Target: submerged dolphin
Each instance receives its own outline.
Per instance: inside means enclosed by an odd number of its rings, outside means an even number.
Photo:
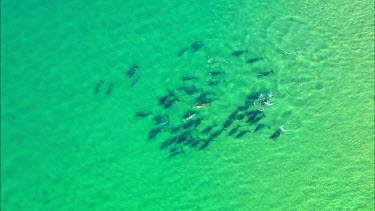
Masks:
[[[103,85],[104,81],[102,80],[100,80],[95,87],[94,92],[94,94],[98,94],[102,85]]]
[[[234,51],[230,54],[233,56],[237,57],[249,51],[247,50],[236,50],[238,51]]]
[[[246,63],[251,64],[259,61],[263,59],[263,57],[260,57],[256,58],[252,58],[247,60]]]
[[[140,66],[135,65],[131,67],[130,67],[127,73],[127,76],[130,78],[134,75],[136,71],[139,67]]]
[[[283,126],[281,126],[268,138],[275,140],[283,133],[287,131],[286,130]]]
[[[251,131],[248,130],[245,130],[240,132],[234,137],[236,138],[240,138],[247,134],[247,133]]]
[[[217,126],[217,124],[214,125],[210,126],[209,126],[202,131],[203,134],[206,134],[212,131],[213,128]]]
[[[270,75],[270,74],[274,74],[274,72],[275,71],[271,70],[270,71],[258,73],[257,76],[258,78]]]
[[[270,126],[262,124],[260,124],[255,128],[254,133],[256,133],[261,130],[265,128],[271,129],[270,128]]]
[[[196,52],[202,48],[203,46],[203,42],[202,41],[199,41],[195,42],[191,44],[191,48],[192,52]]]
[[[241,126],[237,126],[237,127],[231,130],[227,135],[228,136],[232,136],[233,135],[238,131]]]
[[[176,148],[172,148],[171,147],[170,152],[169,158],[172,158],[179,154],[185,153],[184,152],[182,147],[174,147]]]
[[[178,52],[177,57],[181,57],[183,54],[189,50],[190,49],[186,47],[182,49]]]
[[[113,86],[114,88],[114,83],[110,83],[105,94],[108,95],[110,95],[112,92]]]

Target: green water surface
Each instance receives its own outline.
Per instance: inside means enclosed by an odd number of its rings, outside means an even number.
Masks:
[[[189,0],[140,0],[42,1],[30,0],[18,1],[2,0],[1,5],[1,209],[6,210],[374,210],[374,1],[357,1],[339,0],[321,1]],[[192,110],[199,93],[189,96],[177,89],[191,85],[196,86],[198,90],[214,92],[217,99],[209,106],[198,111],[202,122],[194,136],[209,139],[201,130],[208,126],[218,124],[214,131],[220,130],[230,114],[245,102],[246,96],[253,92],[272,93],[271,106],[260,106],[266,116],[259,122],[270,127],[253,134],[256,126],[237,121],[219,136],[204,151],[184,146],[184,153],[169,159],[169,149],[160,150],[160,144],[171,137],[167,128],[153,140],[147,141],[149,131],[154,128],[153,116],[168,115],[172,126],[183,124],[182,117],[186,111]],[[166,110],[158,104],[158,100],[167,94],[171,89],[180,100]],[[250,132],[241,138],[227,136],[228,131],[237,126]],[[282,125],[287,130],[274,141],[269,138]],[[131,65],[139,65],[138,70],[131,79],[125,76]],[[143,118],[133,117],[136,112],[152,112],[153,115]],[[194,52],[190,46],[200,40],[203,44],[202,48]],[[257,74],[273,69],[275,73],[258,79]],[[195,76],[198,80],[183,82],[179,79],[184,76]],[[252,64],[245,63],[250,58],[263,58]],[[238,57],[231,54],[238,50],[247,51]],[[213,71],[224,72],[219,76],[208,75]],[[178,58],[177,54],[184,48],[189,49]],[[218,80],[220,84],[209,86],[211,80]],[[105,94],[110,84],[114,84],[110,94]],[[96,94],[94,88],[103,81]]]

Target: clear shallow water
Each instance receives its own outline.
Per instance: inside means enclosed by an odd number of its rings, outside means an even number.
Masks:
[[[283,210],[342,209],[371,210],[374,206],[374,159],[374,46],[373,42],[374,14],[372,2],[355,3],[347,1],[302,3],[298,1],[257,3],[252,1],[208,1],[204,3],[197,1],[142,1],[133,2],[111,1],[82,1],[69,3],[28,1],[21,3],[2,0],[2,83],[1,184],[2,209],[7,210],[85,210],[89,209],[162,210]],[[151,142],[147,141],[148,132],[153,128],[152,116],[140,120],[132,115],[137,112],[151,111],[155,114],[169,114],[172,125],[181,124],[182,115],[194,105],[194,98],[178,93],[180,101],[166,111],[156,103],[170,89],[174,90],[185,85],[179,77],[192,74],[200,79],[194,85],[205,90],[214,91],[220,98],[198,114],[203,118],[200,130],[214,123],[222,125],[233,110],[242,104],[249,93],[260,90],[274,93],[273,106],[264,108],[265,117],[261,122],[272,127],[257,134],[248,134],[240,139],[228,138],[225,131],[203,151],[185,147],[185,153],[170,159],[168,150],[160,151],[160,143],[170,137],[167,132],[160,134]],[[207,82],[212,80],[208,74],[210,70],[225,71],[223,84],[208,87]],[[177,52],[197,41],[203,41],[203,48],[194,53],[190,51],[177,58]],[[268,138],[281,124],[288,130],[275,141]],[[125,75],[130,66],[135,64],[141,66],[131,81]],[[270,69],[275,70],[275,74],[258,80],[255,74]],[[95,87],[100,80],[105,81],[99,94],[94,94]],[[230,56],[234,50],[249,50],[239,57]],[[245,63],[247,58],[265,58],[250,65]],[[105,88],[114,83],[111,95],[105,95]],[[246,129],[254,130],[254,126],[235,122]],[[135,87],[130,87],[136,77],[140,80]]]

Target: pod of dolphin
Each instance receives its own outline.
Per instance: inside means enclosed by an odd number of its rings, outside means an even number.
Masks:
[[[169,149],[169,159],[184,153],[184,148],[188,147],[200,150],[204,150],[218,137],[225,133],[227,137],[232,137],[236,139],[240,139],[251,133],[258,133],[263,130],[268,130],[272,127],[259,122],[266,117],[262,108],[264,106],[271,106],[269,99],[273,97],[273,93],[265,93],[257,92],[251,93],[244,99],[244,103],[237,108],[227,117],[226,121],[220,124],[213,123],[203,128],[200,127],[204,117],[199,113],[200,109],[209,109],[210,104],[219,99],[214,91],[205,91],[202,89],[198,89],[194,83],[199,80],[199,77],[186,75],[179,78],[187,85],[182,87],[177,87],[172,90],[168,89],[166,94],[158,99],[158,103],[165,111],[180,102],[180,97],[174,93],[178,92],[195,99],[195,104],[191,105],[191,109],[185,112],[181,118],[183,124],[175,126],[171,125],[169,115],[158,115],[148,111],[140,112],[133,114],[137,118],[144,118],[149,116],[153,116],[154,127],[148,133],[147,141],[153,141],[162,133],[170,133],[170,138],[161,142],[160,147],[161,150]],[[215,86],[225,82],[223,75],[224,71],[211,71],[207,74],[211,76],[212,80],[206,82],[210,86]],[[199,51],[204,46],[202,41],[198,41],[191,44],[190,47],[183,47],[177,54],[178,58],[189,52],[194,53]],[[140,78],[131,79],[140,67],[137,65],[131,65],[125,74],[128,78],[132,80],[131,87],[135,86],[139,82]],[[268,137],[274,141],[284,132],[286,131],[284,127],[280,126]],[[94,94],[98,94],[106,83],[102,80],[95,85]],[[249,52],[247,50],[238,50],[232,52],[230,56],[239,57]],[[256,75],[258,78],[265,77],[275,74],[274,70],[270,70]],[[264,57],[249,58],[245,62],[250,65],[256,62],[262,61]],[[114,87],[114,83],[110,83],[106,85],[104,93],[110,95]],[[255,128],[252,132],[250,126]]]

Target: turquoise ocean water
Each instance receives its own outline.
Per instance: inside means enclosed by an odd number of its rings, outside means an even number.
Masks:
[[[187,1],[174,0],[92,1],[16,1],[2,0],[1,6],[1,210],[374,210],[374,1],[277,1],[229,0]],[[173,128],[184,125],[183,116],[190,111],[200,112],[189,121],[202,120],[190,135],[194,140],[203,139],[197,147],[184,146],[186,142],[160,150],[163,142],[183,133],[170,134]],[[258,98],[250,103],[249,111],[262,110],[263,118],[252,126],[244,120],[236,120],[224,130],[231,114],[246,102],[247,96],[253,93],[274,94],[267,102]],[[193,109],[201,93],[210,93],[211,105],[201,109]],[[170,92],[175,95],[168,100],[179,99],[169,108],[165,109],[157,102]],[[226,135],[239,125],[239,132],[248,131],[242,138]],[[269,138],[281,125],[287,130],[274,140]],[[222,131],[204,150],[198,150],[218,131]],[[126,75],[133,65],[140,66],[131,78]],[[148,140],[151,129],[161,129],[154,139]],[[203,133],[204,128],[217,125],[209,135]],[[275,72],[261,78],[256,75],[271,70]],[[253,132],[260,123],[267,126],[257,133]],[[153,113],[146,117],[134,117],[135,113]],[[154,120],[159,116],[165,116],[157,127]],[[184,151],[169,159],[173,150]],[[183,82],[180,78],[188,76],[195,79]],[[245,51],[234,57],[233,51]]]

